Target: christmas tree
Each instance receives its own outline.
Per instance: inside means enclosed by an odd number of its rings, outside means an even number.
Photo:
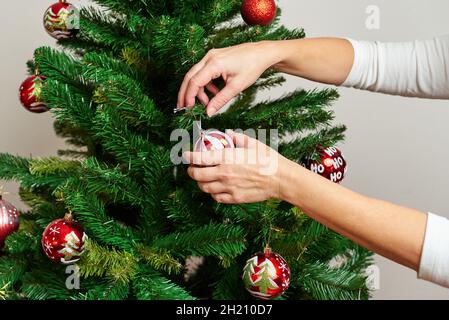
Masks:
[[[284,156],[302,163],[324,148],[330,147],[343,140],[345,127],[333,124],[334,115],[329,107],[339,94],[331,89],[310,91],[298,90],[279,99],[254,103],[257,93],[261,90],[283,84],[284,78],[273,70],[266,71],[258,81],[234,100],[226,112],[211,118],[207,117],[203,106],[174,114],[179,86],[186,72],[211,49],[258,41],[303,38],[305,34],[302,29],[290,30],[279,24],[280,9],[272,23],[265,26],[245,24],[240,15],[242,0],[95,0],[97,5],[80,9],[79,32],[67,30],[59,18],[52,26],[53,11],[45,21],[54,36],[60,35],[60,51],[47,47],[38,48],[28,65],[30,74],[39,74],[39,96],[55,118],[55,132],[73,147],[59,151],[60,157],[42,158],[24,158],[4,153],[0,155],[0,179],[20,181],[20,197],[32,209],[21,214],[20,229],[8,236],[0,258],[0,299],[251,299],[243,280],[262,284],[265,289],[273,289],[278,285],[269,278],[275,273],[270,261],[265,260],[260,276],[252,280],[247,269],[254,270],[256,261],[245,262],[269,243],[271,249],[285,259],[291,270],[290,287],[279,299],[365,299],[369,298],[365,270],[371,262],[371,253],[314,221],[287,203],[276,201],[242,205],[218,205],[209,195],[202,193],[186,173],[187,166],[171,163],[170,152],[176,142],[170,141],[171,131],[181,128],[193,131],[195,121],[201,119],[203,128],[279,129],[279,150]],[[70,233],[68,244],[59,252],[69,262],[74,256],[80,277],[80,289],[71,289],[66,284],[66,265],[47,258],[52,241],[41,245],[43,231],[51,222],[68,215],[68,222],[73,217],[89,236],[86,240],[81,231]],[[72,19],[76,10],[65,8],[64,13]],[[50,234],[56,235],[61,231],[53,225]]]

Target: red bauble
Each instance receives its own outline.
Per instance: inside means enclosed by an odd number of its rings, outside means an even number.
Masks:
[[[69,218],[55,220],[47,226],[43,233],[42,239],[41,241],[43,250],[49,259],[56,262],[60,262],[64,264],[69,264],[77,262],[80,258],[84,250],[85,241],[87,240],[87,236],[85,233],[83,228],[69,217]]]
[[[289,288],[291,274],[290,273],[290,269],[285,260],[278,254],[271,251],[271,249],[267,248],[264,253],[257,253],[247,261],[243,271],[243,279],[245,287],[252,296],[265,300],[275,298],[283,294]]]
[[[241,15],[245,22],[249,25],[254,25],[267,26],[273,21],[276,16],[277,9],[276,4],[274,0],[244,0],[241,7]]]
[[[80,16],[79,11],[76,7],[69,3],[64,0],[60,0],[59,2],[52,5],[47,9],[44,15],[44,26],[48,33],[54,38],[58,40],[65,39],[69,39],[75,37],[79,30],[79,18]]]
[[[217,150],[222,150],[226,148],[235,148],[232,138],[228,135],[220,131],[216,130],[208,130],[206,131],[201,131],[200,138],[195,144],[194,150],[197,152]]]
[[[347,171],[347,164],[340,150],[335,147],[330,147],[320,151],[320,161],[307,160],[304,166],[313,172],[319,174],[333,182],[340,183],[344,178]]]
[[[34,75],[27,78],[21,85],[19,92],[21,104],[29,111],[35,113],[42,113],[48,111],[48,109],[43,101],[42,96],[42,88],[45,77],[38,75]]]
[[[5,241],[8,236],[19,228],[19,220],[20,212],[10,203],[0,197],[0,249],[4,246]]]

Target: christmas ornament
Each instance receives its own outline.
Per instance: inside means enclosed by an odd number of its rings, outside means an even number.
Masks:
[[[242,17],[247,24],[252,26],[256,25],[265,26],[269,25],[274,19],[276,16],[277,9],[276,4],[274,0],[244,0],[241,7],[241,13]]]
[[[27,78],[21,85],[19,92],[21,104],[29,111],[35,113],[42,113],[48,111],[48,109],[43,101],[42,96],[42,88],[45,78],[45,77],[37,74]]]
[[[12,233],[19,229],[19,219],[20,213],[12,204],[5,200],[4,201],[0,195],[0,248],[2,248],[7,237]]]
[[[58,40],[65,39],[70,39],[76,36],[79,30],[79,18],[80,16],[79,11],[76,7],[69,3],[64,0],[60,0],[59,2],[52,5],[47,9],[44,15],[44,26],[48,33],[54,38]]]
[[[64,264],[69,264],[77,262],[80,258],[84,250],[84,246],[87,239],[87,236],[81,226],[75,222],[69,213],[64,219],[59,219],[52,222],[47,226],[43,233],[42,239],[41,241],[43,250],[49,259],[56,262],[60,262]]]
[[[320,161],[315,161],[311,159],[307,160],[304,166],[313,172],[319,174],[333,182],[340,183],[344,178],[347,171],[347,164],[340,150],[335,147],[328,147],[330,148],[320,150],[320,156],[319,154]]]
[[[221,150],[227,148],[234,148],[235,146],[231,137],[223,132],[216,130],[206,130],[208,131],[200,130],[200,138],[195,144],[194,150],[197,152],[217,150]]]
[[[266,248],[264,253],[257,253],[247,261],[243,271],[243,279],[245,287],[252,296],[266,300],[275,298],[283,294],[288,289],[290,282],[290,270],[285,260],[278,254],[272,252],[270,248]]]

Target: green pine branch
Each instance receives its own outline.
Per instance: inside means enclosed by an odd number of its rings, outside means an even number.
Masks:
[[[244,300],[248,299],[248,293],[244,289],[242,281],[242,277],[243,269],[241,265],[234,262],[230,267],[222,271],[220,279],[213,285],[214,290],[213,293],[213,298],[217,300]]]
[[[113,300],[111,301],[119,300],[123,300],[129,297],[130,292],[131,288],[130,289],[129,283],[118,281],[116,281],[105,278],[106,279],[93,279],[89,289],[84,292],[81,292],[76,295],[73,295],[69,298],[72,300]]]
[[[119,251],[114,248],[100,246],[100,245],[90,240],[86,245],[87,250],[78,264],[79,268],[80,276],[85,278],[92,277],[100,277],[106,275],[109,279],[113,279],[115,283],[129,283],[132,279],[136,272],[138,261],[134,254],[124,251]]]
[[[107,245],[112,245],[127,251],[133,251],[135,244],[138,240],[131,228],[116,221],[107,215],[104,206],[95,195],[85,193],[84,188],[77,183],[78,179],[68,181],[68,183],[60,191],[64,196],[64,201],[68,208],[76,213],[76,219],[82,223],[86,230],[87,234],[94,235],[96,239]]]
[[[164,248],[176,252],[181,252],[187,255],[206,256],[229,257],[235,257],[242,253],[245,248],[244,232],[242,228],[238,226],[211,223],[211,224],[198,227],[189,232],[177,233],[173,233],[163,237],[154,240],[151,245],[158,248]]]
[[[174,274],[178,274],[183,270],[183,265],[176,259],[175,259],[170,251],[164,249],[160,249],[152,248],[144,246],[139,246],[138,250],[143,260],[149,266],[153,269],[159,271],[166,273],[169,275]]]
[[[29,165],[29,170],[32,175],[40,177],[49,176],[53,174],[65,174],[69,175],[74,172],[78,171],[81,165],[79,161],[68,160],[64,160],[56,157],[46,158],[34,159],[30,160]]]
[[[311,133],[304,136],[298,136],[291,141],[286,142],[279,144],[279,152],[291,160],[295,160],[301,162],[315,154],[318,149],[333,146],[344,139],[344,132],[346,131],[346,127],[342,125],[325,128],[317,132]]]
[[[369,293],[366,287],[366,278],[364,275],[356,273],[343,269],[333,269],[326,264],[318,262],[303,265],[303,276],[301,277],[302,287],[317,300],[352,300],[369,299]]]
[[[174,283],[168,279],[160,275],[154,271],[147,271],[141,273],[136,276],[133,282],[133,288],[137,299],[140,300],[195,300],[195,298],[191,295],[184,289],[180,286]]]

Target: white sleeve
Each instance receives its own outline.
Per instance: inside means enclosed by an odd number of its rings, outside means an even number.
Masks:
[[[355,53],[354,63],[351,71],[343,86],[396,95],[415,97],[441,99],[449,99],[449,34],[432,40],[397,43],[389,43],[349,40],[353,45]]]
[[[431,213],[428,213],[427,223],[425,237],[418,274],[419,278],[430,281],[449,288],[449,220],[443,217],[438,216]]]

